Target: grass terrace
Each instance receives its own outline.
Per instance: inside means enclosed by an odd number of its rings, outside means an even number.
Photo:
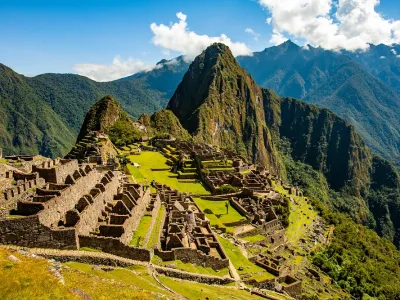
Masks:
[[[168,159],[158,152],[148,151],[144,151],[138,155],[132,155],[128,157],[132,163],[136,163],[140,165],[139,169],[131,164],[127,166],[128,170],[137,182],[147,182],[149,185],[153,179],[154,180],[159,183],[168,185],[173,189],[188,193],[209,195],[209,193],[199,181],[187,179],[183,180],[178,179],[178,175],[167,170],[156,171],[155,169],[171,169],[166,163]]]
[[[95,281],[93,280],[92,286],[84,286],[85,280],[81,285],[80,289],[87,293],[94,299],[106,299],[104,295],[110,295],[112,299],[145,299],[146,295],[150,299],[157,299],[156,294],[144,293],[142,290],[151,291],[158,294],[171,297],[171,293],[160,287],[154,279],[143,266],[135,266],[124,269],[120,268],[111,271],[93,270],[92,266],[86,264],[74,262],[64,264],[72,270],[67,273],[67,278],[72,280],[73,285],[79,284],[77,281],[69,277],[80,273],[75,271],[79,271],[85,273],[91,277],[89,278],[98,279]],[[109,284],[105,286],[112,285],[114,286],[111,290],[101,289],[101,284],[109,282]],[[102,294],[92,296],[90,289],[99,289]],[[139,293],[143,293],[142,295],[138,294],[137,296],[133,293]],[[81,276],[86,275],[81,273]]]
[[[189,299],[215,299],[226,300],[230,299],[245,300],[250,299],[248,300],[264,299],[260,297],[255,295],[252,295],[248,292],[244,290],[239,290],[232,286],[224,286],[210,285],[204,284],[167,277],[163,276],[159,276],[160,281],[171,289],[183,296]]]
[[[250,236],[242,238],[241,239],[241,240],[251,243],[260,242],[258,241],[262,241],[266,238],[262,235],[261,235],[257,234],[259,235]]]
[[[142,247],[144,246],[145,238],[150,227],[152,220],[152,216],[146,215],[144,215],[141,219],[136,231],[135,232],[130,243],[131,246],[138,247]]]
[[[165,206],[163,205],[161,205],[160,209],[157,216],[157,219],[153,227],[153,230],[150,236],[148,243],[146,247],[148,249],[156,247],[157,244],[159,239],[159,235],[162,224],[161,225],[164,216],[166,212]]]
[[[77,263],[67,263],[63,265],[62,273],[65,281],[65,285],[61,284],[49,270],[50,264],[47,259],[32,258],[24,256],[16,252],[3,249],[0,249],[0,277],[7,280],[0,280],[0,298],[5,300],[22,299],[63,299],[67,300],[71,299],[76,300],[83,298],[72,291],[79,290],[85,293],[92,299],[159,299],[158,294],[171,298],[175,297],[171,293],[161,288],[144,267],[133,272],[129,270],[119,269],[108,272],[101,270],[96,271],[89,265]],[[20,260],[18,262],[9,259],[10,254],[16,257]]]
[[[294,201],[298,204],[290,203],[290,208],[289,225],[286,230],[286,235],[289,241],[294,245],[296,245],[300,239],[306,235],[307,229],[311,224],[318,216],[317,212],[313,209],[312,205],[306,202],[306,198],[302,197],[294,197]]]
[[[269,273],[262,268],[254,264],[247,259],[239,248],[232,243],[228,240],[219,236],[218,238],[221,244],[224,248],[229,258],[237,271],[241,277],[247,274],[251,275],[246,279],[254,279],[260,282],[261,281],[275,278],[275,276]],[[239,271],[240,266],[244,270]]]
[[[179,260],[173,261],[162,261],[161,257],[155,256],[154,256],[152,261],[153,263],[162,266],[173,265],[177,266],[175,267],[180,270],[199,274],[217,276],[222,277],[230,274],[228,268],[226,268],[216,271],[209,267],[204,267],[192,264],[193,263],[183,263],[183,262]]]
[[[229,223],[241,221],[247,219],[239,214],[234,207],[233,208],[228,200],[220,200],[222,201],[214,200],[207,200],[199,198],[194,198],[195,202],[206,215],[212,225],[219,228],[223,228],[229,233],[233,233],[234,229],[233,227],[228,227],[223,223]],[[227,213],[225,204],[228,203],[228,213]]]

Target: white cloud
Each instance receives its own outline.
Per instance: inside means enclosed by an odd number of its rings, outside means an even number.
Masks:
[[[374,9],[380,4],[380,0],[295,0],[258,0],[261,5],[271,13],[271,18],[270,23],[273,25],[276,32],[289,34],[297,38],[303,38],[309,41],[313,45],[318,45],[326,49],[336,50],[339,49],[346,49],[351,51],[359,49],[368,49],[369,43],[376,44],[384,43],[388,45],[400,42],[400,21],[386,19]]]
[[[270,17],[266,19],[266,23],[270,25],[272,21],[272,18]]]
[[[397,55],[397,53],[395,49],[391,49],[391,52],[395,55]]]
[[[386,57],[385,56],[381,56],[380,59],[385,59]]]
[[[150,70],[155,67],[147,64],[140,60],[136,59],[130,58],[124,61],[117,55],[113,60],[111,65],[85,63],[81,64],[77,64],[72,68],[79,74],[85,76],[94,80],[103,82],[117,79],[131,75],[136,73],[140,71],[145,71]]]
[[[249,28],[247,28],[246,27],[245,32],[248,33],[254,37],[252,38],[256,41],[258,41],[261,35],[257,32],[256,33],[253,29]]]
[[[279,45],[283,43],[288,40],[285,36],[281,34],[278,30],[274,29],[273,28],[273,33],[271,38],[269,42],[274,45]]]
[[[150,27],[154,35],[152,40],[154,45],[162,47],[162,48],[177,52],[188,57],[188,59],[192,59],[199,54],[211,44],[216,42],[220,42],[230,47],[231,50],[234,56],[243,55],[253,55],[250,49],[246,44],[238,42],[233,42],[229,37],[222,33],[219,37],[212,37],[205,35],[200,35],[188,29],[186,20],[187,16],[179,11],[176,15],[180,22],[168,25],[152,23]]]

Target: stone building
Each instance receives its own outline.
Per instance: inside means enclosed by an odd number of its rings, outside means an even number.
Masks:
[[[157,249],[156,254],[164,260],[180,260],[184,262],[191,262],[218,270],[222,268],[228,267],[229,263],[226,253],[211,229],[209,222],[206,220],[205,215],[195,203],[192,197],[167,189],[163,186],[160,186],[160,197],[166,206],[167,214],[163,226],[163,230],[160,239],[160,249]]]

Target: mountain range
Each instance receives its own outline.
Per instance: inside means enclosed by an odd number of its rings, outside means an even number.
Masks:
[[[75,142],[86,113],[96,100],[106,95],[111,94],[117,98],[126,112],[132,117],[137,118],[143,113],[152,113],[159,109],[164,108],[169,99],[168,90],[153,88],[151,82],[159,70],[167,77],[169,65],[161,63],[149,74],[138,74],[133,77],[105,83],[96,82],[85,77],[72,74],[45,74],[33,77],[26,77],[15,72],[9,68],[0,64],[0,143],[5,155],[16,153],[38,153],[53,157],[65,155]],[[176,86],[180,82],[172,81],[171,86]],[[165,81],[161,78],[160,83]]]
[[[322,107],[328,108],[354,125],[369,147],[383,157],[396,164],[400,164],[400,99],[399,95],[400,69],[399,46],[371,45],[369,51],[356,53],[348,52],[339,53],[311,47],[299,47],[290,40],[278,46],[268,48],[261,52],[256,52],[251,56],[237,58],[239,64],[249,72],[260,87],[266,87],[276,91],[279,95],[298,98]],[[0,121],[0,127],[4,133],[0,138],[0,142],[6,153],[33,152],[54,156],[65,154],[73,144],[83,121],[84,114],[97,99],[109,94],[115,96],[129,115],[136,118],[142,113],[150,114],[166,105],[178,86],[189,67],[190,63],[181,56],[171,60],[161,60],[152,71],[138,73],[112,82],[100,83],[78,75],[68,74],[45,74],[30,78],[20,75],[3,65],[0,68],[0,102],[4,110],[11,112]],[[36,105],[49,113],[38,120],[33,118]],[[47,120],[43,126],[39,123],[49,115],[53,121]],[[27,110],[22,117],[19,112]],[[58,121],[57,127],[52,123]],[[29,128],[30,135],[25,128]]]
[[[381,59],[382,53],[376,53],[375,48],[385,48],[387,52],[392,54],[390,60],[395,60],[390,65],[396,66],[400,60],[390,51],[391,47],[381,45],[376,47],[372,46],[370,51],[357,53],[325,51],[321,48],[305,47],[300,47],[289,40],[281,45],[274,47],[268,48],[261,52],[257,52],[251,57],[238,57],[239,62],[253,77],[261,87],[269,88],[284,96],[297,98],[331,110],[354,125],[370,148],[384,157],[394,162],[398,161],[400,156],[400,90],[396,90],[399,83],[383,75],[385,67],[376,63],[390,58]],[[392,75],[397,71],[393,70]]]

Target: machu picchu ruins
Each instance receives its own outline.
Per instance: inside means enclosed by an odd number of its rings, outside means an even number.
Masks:
[[[217,284],[232,282],[249,285],[254,295],[270,295],[268,291],[297,298],[302,292],[302,281],[310,273],[289,265],[295,253],[288,247],[290,238],[287,234],[289,208],[299,204],[299,200],[308,205],[300,189],[284,184],[280,178],[266,168],[248,162],[241,156],[231,151],[213,146],[175,139],[154,139],[139,142],[120,148],[103,146],[110,143],[106,134],[99,132],[92,132],[80,140],[65,158],[48,159],[40,156],[6,156],[7,169],[2,169],[1,177],[3,189],[1,195],[0,244],[9,246],[77,251],[81,249],[92,249],[115,257],[152,264],[161,274],[203,282],[213,282]],[[197,273],[189,274],[176,269],[176,261],[224,273],[222,277]],[[244,252],[240,256],[244,262],[235,262],[234,251]],[[75,257],[77,261],[87,261],[86,253],[85,258]],[[319,238],[325,240],[323,229]]]

